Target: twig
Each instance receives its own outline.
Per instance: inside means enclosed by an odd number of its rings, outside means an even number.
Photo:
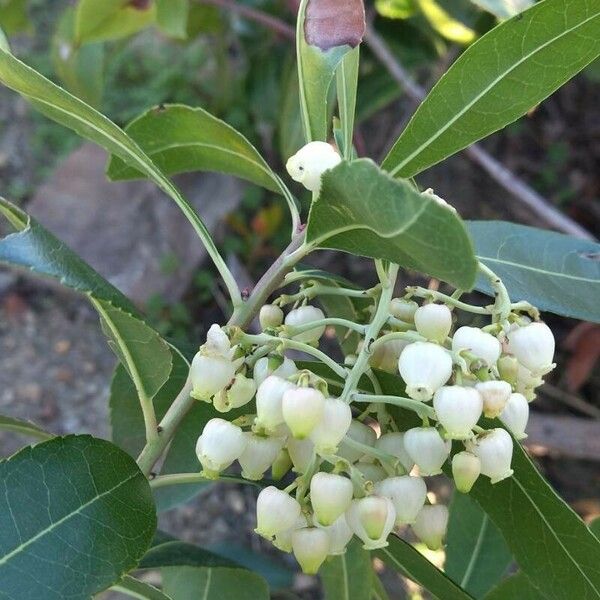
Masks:
[[[555,208],[545,199],[509,170],[501,164],[476,143],[463,151],[474,162],[483,168],[495,181],[520,200],[548,225],[566,233],[586,239],[596,239],[587,230]],[[380,35],[371,28],[367,28],[365,39],[371,50],[392,76],[403,88],[410,99],[417,103],[423,100],[426,95],[425,90],[415,82],[395,56]]]

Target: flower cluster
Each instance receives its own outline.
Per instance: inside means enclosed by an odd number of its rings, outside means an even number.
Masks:
[[[191,368],[194,398],[212,403],[222,413],[248,406],[247,413],[232,419],[214,418],[207,423],[196,446],[205,477],[216,478],[237,460],[243,478],[264,483],[257,502],[257,532],[285,552],[293,552],[305,573],[316,573],[327,556],[342,554],[354,534],[368,550],[384,547],[393,529],[408,526],[431,550],[441,548],[448,519],[447,507],[430,502],[425,477],[441,474],[447,462],[458,491],[468,493],[481,475],[496,483],[512,475],[513,438],[524,439],[530,403],[544,375],[553,368],[554,339],[549,327],[537,319],[537,311],[525,303],[510,306],[507,318],[499,319],[495,307],[476,308],[460,301],[457,295],[448,296],[420,288],[408,288],[406,296],[389,301],[386,319],[373,337],[371,326],[347,323],[348,329],[364,333],[355,355],[347,357],[343,367],[318,350],[319,341],[329,325],[344,326],[341,319],[327,319],[321,309],[307,303],[320,292],[316,283],[308,282],[293,296],[283,296],[260,311],[261,334],[249,335],[236,328],[212,327]],[[318,376],[319,368],[302,368],[284,355],[289,348],[312,354],[334,372],[340,383]],[[378,370],[397,374],[397,389],[393,395],[383,395],[377,383],[364,389],[361,374],[376,382]],[[460,309],[491,316],[492,322],[482,327],[455,326]],[[281,307],[289,303],[296,305],[285,315]],[[417,415],[405,423],[406,409]],[[485,421],[498,418],[504,426]],[[354,370],[363,365],[357,378]]]

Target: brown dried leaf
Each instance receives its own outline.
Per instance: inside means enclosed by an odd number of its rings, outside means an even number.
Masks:
[[[309,0],[306,7],[304,27],[306,42],[310,45],[315,46],[324,51],[339,46],[348,45],[353,48],[361,43],[365,30],[365,13],[363,0]]]

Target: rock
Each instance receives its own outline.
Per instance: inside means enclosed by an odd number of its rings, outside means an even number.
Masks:
[[[193,229],[176,205],[153,184],[146,180],[112,183],[105,176],[106,153],[92,144],[85,144],[69,156],[58,168],[48,182],[40,187],[27,209],[32,215],[79,254],[107,279],[137,303],[143,303],[153,296],[159,295],[166,301],[176,301],[187,288],[195,270],[207,254]],[[201,173],[180,176],[177,182],[185,197],[189,199],[198,211],[209,230],[213,231],[226,215],[237,207],[241,199],[244,187],[242,183],[228,176]]]

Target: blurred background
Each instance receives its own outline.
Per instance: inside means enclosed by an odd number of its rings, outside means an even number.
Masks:
[[[280,173],[285,160],[302,145],[293,38],[296,1],[175,0],[177,17],[154,26],[139,19],[127,34],[79,46],[74,40],[73,3],[66,0],[0,0],[0,27],[5,30],[17,56],[123,125],[150,107],[168,102],[203,107],[244,133]],[[198,346],[210,324],[226,320],[227,303],[216,276],[190,226],[171,203],[148,182],[109,183],[105,177],[106,154],[31,110],[16,94],[0,88],[0,194],[22,206],[144,309],[151,324],[181,346]],[[597,61],[521,120],[483,142],[479,150],[451,158],[417,178],[421,188],[432,187],[469,219],[501,219],[595,237],[600,233],[600,66]],[[56,433],[87,432],[108,438],[107,397],[115,361],[87,301],[58,286],[0,266],[0,413],[27,418]],[[411,116],[422,88],[427,91],[468,45],[498,22],[533,2],[468,0],[379,0],[367,3],[368,33],[362,52],[355,144],[358,155],[381,159]],[[587,521],[600,514],[600,326],[547,315],[558,341],[557,369],[552,373],[533,406],[528,447],[555,488]],[[187,174],[176,180],[207,223],[242,287],[251,286],[289,240],[289,222],[282,198],[229,177],[212,174]],[[254,489],[217,485],[190,504],[161,516],[161,527],[185,539],[219,547],[236,544],[250,552],[270,554],[269,565],[284,588],[288,583],[290,562],[252,535]],[[314,263],[368,286],[376,279],[367,263],[347,255],[322,252]],[[320,598],[315,579],[293,575],[295,591],[303,598]],[[20,439],[0,434],[0,455],[5,456],[19,447]],[[151,9],[151,0],[132,0],[129,8],[142,14]],[[419,591],[402,581],[398,597],[419,597]],[[0,236],[11,232],[7,223],[0,220]],[[414,275],[404,273],[401,285],[414,281]],[[450,494],[442,480],[438,493]],[[292,189],[307,203],[299,187]],[[441,565],[443,554],[432,558]]]

